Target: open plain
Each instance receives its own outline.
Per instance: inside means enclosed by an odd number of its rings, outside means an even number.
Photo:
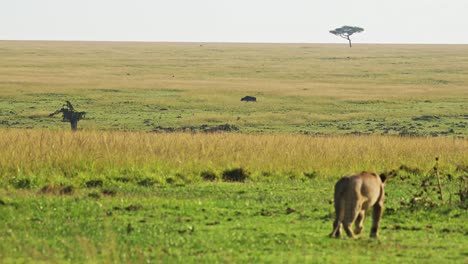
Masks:
[[[467,196],[468,192],[468,45],[356,45],[351,49],[345,45],[301,44],[153,43],[0,41],[0,214],[0,263],[34,262],[97,262],[101,263],[132,262],[193,263],[197,262],[340,263],[465,263],[468,258]],[[363,233],[356,240],[328,238],[333,222],[333,185],[340,176],[364,170],[395,173],[386,184],[386,207],[378,240],[368,238],[371,221],[367,219]],[[79,131],[71,132],[69,124],[49,115],[68,101],[87,116],[78,123]],[[241,102],[243,96],[255,96],[258,102]]]

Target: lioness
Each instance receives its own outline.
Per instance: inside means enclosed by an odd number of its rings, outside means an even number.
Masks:
[[[344,177],[339,180],[335,185],[334,194],[334,202],[336,217],[333,226],[333,230],[329,237],[340,237],[340,229],[342,224],[348,237],[354,237],[354,234],[359,234],[362,230],[366,210],[373,206],[373,224],[371,230],[370,237],[377,239],[379,223],[382,217],[384,201],[384,184],[387,178],[385,174],[378,176],[377,174],[368,172],[362,172],[362,173]],[[355,228],[354,232],[350,229],[353,222],[355,222]]]

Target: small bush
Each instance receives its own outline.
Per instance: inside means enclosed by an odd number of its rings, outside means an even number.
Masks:
[[[89,188],[102,187],[103,185],[103,181],[101,180],[90,180],[85,183],[86,187]]]
[[[201,176],[201,178],[205,181],[214,181],[218,179],[218,177],[214,172],[210,171],[205,171],[203,172],[202,172],[200,176]]]
[[[399,168],[400,171],[403,171],[411,174],[420,175],[422,174],[422,172],[419,168],[406,166],[407,165],[401,165]]]
[[[32,181],[30,179],[24,178],[26,179],[18,179],[12,182],[12,185],[17,189],[30,189],[32,186]]]
[[[140,205],[139,204],[135,205],[132,204],[124,208],[125,210],[130,212],[131,211],[137,211],[142,209],[143,207]]]
[[[117,192],[116,190],[108,189],[104,189],[102,192],[103,195],[110,196],[114,196],[118,193]]]
[[[313,171],[309,172],[305,172],[303,173],[306,178],[311,179],[311,180],[316,178],[317,177],[317,173],[316,171]]]
[[[167,179],[166,177],[166,182],[167,184],[171,184],[175,183],[175,180],[173,178],[169,177]]]
[[[150,178],[146,178],[142,180],[137,183],[140,186],[146,187],[150,187],[154,185],[157,182],[153,179]]]
[[[127,177],[116,177],[114,180],[118,182],[126,183],[130,182],[130,179]]]
[[[222,180],[226,182],[243,182],[248,178],[250,177],[249,173],[242,168],[234,168],[236,169],[227,170],[223,172],[222,176]]]
[[[63,187],[60,191],[60,194],[64,195],[68,195],[73,193],[74,189],[74,187],[72,186],[67,186]]]
[[[41,188],[40,193],[43,194],[51,194],[58,195],[56,194],[65,195],[70,195],[73,193],[74,189],[74,187],[69,185],[70,186],[66,186],[49,184]]]

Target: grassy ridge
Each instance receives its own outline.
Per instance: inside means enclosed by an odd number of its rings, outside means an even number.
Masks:
[[[363,133],[368,134],[467,135],[466,104],[468,93],[465,85],[468,81],[468,45],[360,45],[350,49],[340,45],[284,44],[146,43],[64,42],[20,42],[0,41],[0,127],[33,128],[66,127],[57,120],[46,116],[56,110],[68,99],[81,111],[88,111],[88,120],[80,122],[80,126],[87,128],[149,131],[159,126],[168,127],[233,124],[245,132],[281,132],[335,134]],[[258,104],[248,104],[238,101],[245,95],[258,96]]]
[[[217,134],[199,134],[177,133],[163,134],[128,132],[111,132],[81,131],[77,133],[45,130],[26,130],[8,129],[1,131],[0,142],[0,166],[3,183],[13,178],[25,178],[34,179],[43,184],[60,180],[77,184],[88,179],[99,178],[111,179],[124,176],[135,180],[149,178],[162,183],[168,178],[178,177],[183,182],[196,182],[201,180],[200,176],[201,172],[211,172],[220,176],[224,170],[241,167],[249,172],[253,181],[267,181],[292,178],[301,178],[307,173],[324,178],[335,178],[354,171],[373,170],[380,172],[397,168],[401,165],[418,168],[422,171],[429,171],[434,164],[434,157],[441,157],[441,169],[447,173],[458,174],[455,170],[457,165],[466,165],[468,142],[464,139],[434,138],[413,138],[382,136],[369,136],[365,137],[353,136],[315,137],[300,135],[252,135],[227,133]]]

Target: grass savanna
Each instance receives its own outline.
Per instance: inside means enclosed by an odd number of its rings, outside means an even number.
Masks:
[[[358,45],[350,49],[341,45],[277,44],[59,42],[58,42],[0,41],[0,223],[0,262],[185,262],[396,262],[466,262],[467,211],[466,206],[467,149],[468,45]],[[368,239],[370,222],[368,218],[361,239],[328,239],[333,220],[333,185],[340,176],[365,170],[398,173],[386,185],[387,199],[379,240]],[[76,132],[71,132],[69,124],[48,116],[63,105],[68,100],[77,110],[87,112]],[[239,101],[245,95],[258,97],[256,104]],[[437,173],[441,180],[444,199],[439,199]],[[220,128],[234,133],[205,133]],[[176,131],[172,133],[148,133],[152,131]]]
[[[80,127],[95,129],[149,131],[161,128],[199,127],[203,125],[214,126],[227,123],[238,127],[241,132],[286,132],[320,134],[365,134],[444,135],[467,136],[467,121],[468,45],[358,45],[351,49],[338,45],[294,44],[162,43],[56,42],[0,41],[0,126],[18,128],[61,128],[67,125],[47,116],[69,99],[77,109],[87,112],[87,120],[80,122]],[[240,103],[240,98],[247,95],[257,96],[258,103]]]
[[[225,133],[211,134],[118,132],[26,130],[7,129],[1,131],[0,142],[1,159],[0,224],[0,260],[4,263],[22,261],[64,262],[228,262],[250,261],[271,262],[414,262],[463,262],[466,258],[466,204],[460,202],[457,192],[467,158],[467,140],[441,137],[420,138],[385,136],[341,136],[315,137],[303,135],[279,134],[258,135]],[[334,213],[332,203],[334,182],[345,173],[367,169],[381,171],[399,168],[397,177],[389,179],[386,188],[387,196],[386,209],[381,225],[380,240],[368,240],[370,218],[366,221],[361,240],[337,240],[326,237],[331,232]],[[436,156],[440,157],[439,169],[443,183],[445,201],[438,201],[436,189],[422,194],[421,180],[430,174]],[[243,168],[248,176],[243,182],[224,182],[222,175],[233,168]],[[202,177],[207,172],[214,174],[214,179]]]
[[[21,178],[29,179],[37,187],[60,180],[79,187],[85,180],[100,178],[112,181],[126,176],[131,182],[147,178],[163,184],[169,177],[185,183],[202,181],[200,175],[204,172],[210,172],[220,179],[224,171],[235,168],[243,168],[250,174],[249,181],[277,181],[283,179],[299,179],[303,177],[335,178],[350,172],[359,172],[363,170],[388,171],[398,168],[402,165],[412,168],[417,168],[422,172],[430,171],[434,164],[434,157],[440,157],[440,170],[456,177],[461,175],[459,168],[466,166],[468,144],[466,139],[442,138],[411,138],[391,136],[341,136],[315,137],[303,135],[274,134],[270,135],[257,135],[234,133],[217,133],[213,134],[118,132],[82,131],[77,133],[60,131],[7,129],[1,131],[0,142],[0,153],[1,181],[4,185]]]

